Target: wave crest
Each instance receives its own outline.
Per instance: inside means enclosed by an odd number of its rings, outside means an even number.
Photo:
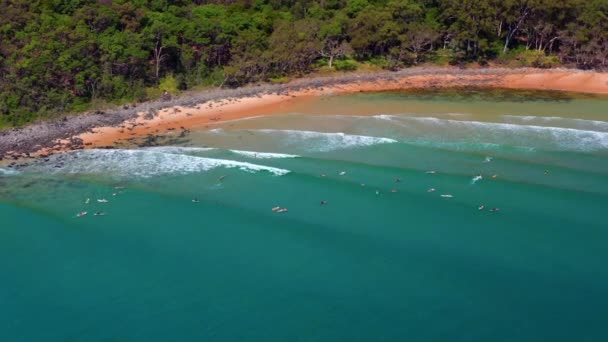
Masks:
[[[388,138],[347,134],[340,132],[331,133],[311,131],[291,130],[260,129],[255,131],[260,133],[284,136],[286,145],[306,146],[320,152],[326,152],[334,150],[361,147],[383,144],[397,143],[397,140]]]
[[[480,143],[478,142],[515,146],[542,147],[552,149],[583,151],[591,151],[608,149],[608,132],[603,132],[571,128],[529,125],[521,125],[509,123],[451,120],[431,117],[382,116],[382,119],[397,123],[411,132],[412,137],[416,135],[418,131],[429,132],[432,127],[433,131],[431,138],[436,138],[438,144],[448,141],[458,141],[464,139],[470,142]]]
[[[9,169],[0,168],[0,175],[15,175],[19,173],[18,171]]]
[[[242,150],[230,150],[230,152],[243,156],[250,158],[259,159],[276,159],[293,158],[297,158],[301,156],[290,154],[264,152],[246,151]]]
[[[289,170],[255,164],[251,163],[209,158],[180,154],[167,153],[151,150],[97,150],[93,149],[67,153],[67,159],[58,167],[49,167],[48,171],[56,173],[68,173],[72,174],[87,173],[97,174],[104,173],[120,177],[137,177],[146,178],[158,175],[169,174],[182,174],[202,172],[221,167],[228,168],[237,168],[243,171],[254,173],[261,171],[266,171],[278,176],[288,174]]]
[[[593,131],[608,132],[608,122],[604,121],[575,118],[569,118],[550,116],[529,116],[507,115],[503,115],[502,118],[506,123],[521,124],[521,123],[526,124],[551,125],[566,128],[570,128]]]

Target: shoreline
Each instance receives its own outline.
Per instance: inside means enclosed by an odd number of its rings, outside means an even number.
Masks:
[[[167,101],[159,100],[133,105],[126,105],[118,109],[92,112],[53,121],[39,123],[17,129],[0,132],[0,160],[18,160],[24,158],[44,157],[61,151],[89,148],[111,148],[116,144],[179,130],[184,134],[193,129],[204,128],[220,122],[276,113],[297,102],[324,95],[403,90],[410,89],[430,89],[464,87],[559,91],[608,95],[608,73],[565,69],[534,69],[530,68],[510,69],[501,68],[469,69],[419,67],[393,72],[367,73],[348,73],[336,76],[302,78],[283,84],[265,84],[232,89],[215,89],[187,94]]]

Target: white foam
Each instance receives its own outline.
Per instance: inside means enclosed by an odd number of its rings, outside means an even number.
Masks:
[[[373,117],[371,118],[377,119],[389,121],[393,121],[394,119],[398,117],[399,116],[394,115],[382,114],[378,115],[371,116]]]
[[[148,147],[143,149],[146,150],[159,152],[173,154],[185,154],[190,153],[205,152],[215,150],[215,148],[199,147],[174,146],[157,146],[153,147]]]
[[[431,124],[435,126],[445,126],[447,132],[454,128],[461,128],[466,131],[460,132],[471,137],[475,135],[488,139],[496,139],[519,143],[524,142],[531,142],[535,144],[544,142],[548,144],[548,147],[556,147],[561,149],[583,151],[591,151],[601,149],[608,149],[608,132],[603,132],[584,130],[571,128],[540,126],[532,125],[521,125],[506,123],[483,122],[477,121],[466,121],[442,119],[431,117],[404,117],[403,120],[427,124]]]
[[[425,118],[429,119],[435,117],[421,117],[419,113],[403,113],[399,114],[382,114],[371,116],[371,118],[389,121],[393,121],[404,118]],[[449,112],[445,113],[433,113],[430,115],[436,115],[440,117],[449,117],[459,119],[467,119],[472,117],[472,114],[468,113],[460,113]],[[369,116],[357,116],[360,118],[369,118]],[[441,118],[435,118],[439,120]]]
[[[596,120],[589,120],[577,118],[569,118],[550,116],[529,116],[507,115],[503,115],[502,117],[505,122],[510,123],[524,123],[528,124],[531,123],[544,124],[567,128],[572,128],[595,131],[608,132],[608,122]]]
[[[289,154],[262,152],[249,151],[237,150],[229,150],[233,153],[241,155],[249,158],[260,159],[274,159],[293,158],[297,158],[301,156]]]
[[[324,152],[341,149],[370,146],[380,144],[396,143],[396,140],[388,138],[357,135],[346,134],[341,132],[329,133],[312,131],[290,130],[261,129],[255,131],[260,133],[278,135],[285,135],[287,145],[302,146],[307,145],[317,151]]]
[[[140,177],[144,178],[166,174],[182,174],[204,172],[218,167],[231,168],[237,168],[244,171],[253,173],[261,171],[269,172],[275,175],[283,175],[289,173],[289,170],[248,163],[229,160],[216,159],[146,150],[85,150],[68,153],[69,159],[65,161],[61,168],[50,168],[49,172],[75,174],[86,173],[99,174],[101,173],[119,177]]]
[[[475,184],[479,181],[483,179],[484,178],[480,175],[476,176],[471,179],[471,184]]]
[[[9,169],[0,168],[0,175],[15,175],[19,173],[18,171]]]

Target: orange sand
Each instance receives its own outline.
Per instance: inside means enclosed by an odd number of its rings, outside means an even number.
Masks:
[[[122,140],[176,130],[206,127],[218,122],[262,115],[270,115],[280,112],[284,112],[294,103],[324,94],[337,94],[433,87],[452,87],[481,86],[501,88],[568,91],[601,94],[608,94],[608,73],[586,72],[571,70],[551,70],[545,71],[531,69],[518,73],[499,75],[467,75],[433,74],[418,76],[405,76],[401,79],[373,82],[357,82],[343,85],[327,86],[318,89],[289,92],[289,95],[268,95],[221,101],[210,104],[203,104],[194,108],[172,107],[159,111],[157,116],[150,120],[144,119],[143,113],[136,119],[127,121],[118,127],[102,127],[94,129],[92,133],[85,133],[77,136],[83,140],[87,148],[107,146]]]

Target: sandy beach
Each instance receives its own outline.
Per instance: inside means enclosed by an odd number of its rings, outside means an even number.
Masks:
[[[314,96],[363,92],[369,92],[424,88],[480,86],[498,88],[563,91],[599,94],[608,94],[608,73],[599,73],[564,70],[560,71],[532,70],[523,71],[519,73],[509,74],[503,76],[476,74],[469,75],[435,74],[402,77],[397,79],[355,82],[294,91],[284,95],[272,94],[234,99],[228,99],[192,107],[176,106],[163,109],[152,119],[145,119],[145,113],[141,113],[137,118],[125,122],[117,127],[101,127],[78,136],[87,147],[98,147],[111,145],[115,142],[136,137],[175,130],[198,129],[220,122],[262,115],[271,115],[282,110],[295,103]]]
[[[74,149],[109,147],[117,143],[124,143],[134,139],[174,131],[183,131],[212,127],[215,123],[261,115],[270,115],[287,109],[291,105],[321,95],[398,90],[422,88],[477,87],[563,91],[596,94],[608,94],[608,73],[563,69],[504,69],[498,68],[476,69],[436,68],[413,68],[400,71],[365,74],[347,74],[336,76],[297,79],[289,83],[277,85],[261,85],[232,89],[218,89],[181,96],[170,101],[159,100],[125,107],[114,111],[98,112],[67,118],[58,123],[43,123],[1,133],[0,138],[0,155],[6,157],[44,155],[60,151]]]

